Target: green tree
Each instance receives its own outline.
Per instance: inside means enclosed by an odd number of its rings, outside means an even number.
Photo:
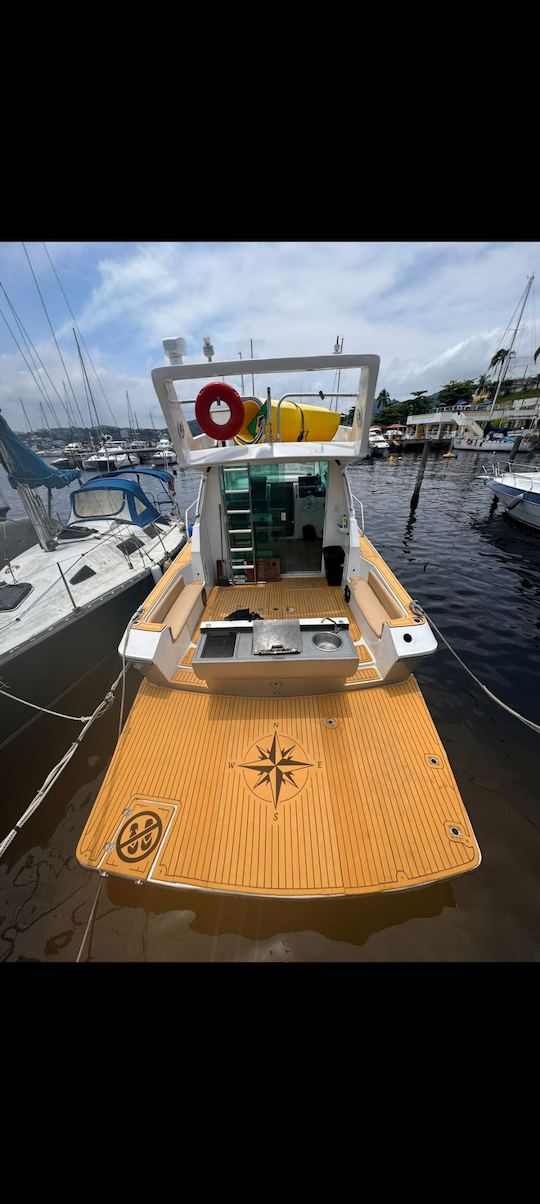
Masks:
[[[473,379],[470,379],[458,381],[452,380],[441,389],[436,396],[438,405],[446,405],[455,406],[460,403],[469,403],[475,390],[475,383]]]

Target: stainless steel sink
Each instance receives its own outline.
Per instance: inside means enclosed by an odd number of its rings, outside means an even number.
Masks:
[[[343,641],[341,637],[333,632],[319,632],[312,636],[312,643],[319,649],[323,651],[334,651],[342,646]]]

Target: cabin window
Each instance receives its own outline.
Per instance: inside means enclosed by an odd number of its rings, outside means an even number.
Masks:
[[[32,587],[31,583],[12,583],[2,584],[0,586],[0,612],[10,611],[15,609],[31,591]]]
[[[79,517],[96,517],[101,515],[105,517],[115,516],[121,512],[124,504],[124,492],[105,489],[87,490],[72,495],[74,513]]]
[[[129,555],[129,554],[134,552],[144,546],[144,541],[134,536],[132,536],[125,540],[119,542],[117,546],[119,550]]]
[[[89,565],[85,565],[70,579],[70,583],[77,584],[95,575],[95,571]]]

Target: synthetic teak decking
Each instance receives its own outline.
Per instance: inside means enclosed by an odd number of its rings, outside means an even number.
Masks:
[[[248,699],[142,685],[77,850],[78,859],[88,867],[165,885],[264,896],[310,897],[356,895],[419,886],[474,869],[480,862],[480,853],[443,748],[417,684],[412,676],[404,683],[362,691],[294,698]]]

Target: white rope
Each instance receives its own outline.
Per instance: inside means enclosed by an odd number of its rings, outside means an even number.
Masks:
[[[101,890],[103,879],[100,875],[97,891],[88,921],[86,927],[82,942],[76,959],[76,963],[81,962],[82,955],[88,935],[92,927],[95,914]]]
[[[121,672],[103,699],[89,718],[76,739],[58,763],[48,774],[42,785],[25,811],[11,830],[0,844],[0,857],[3,855],[22,827],[40,805],[74,755],[90,726],[113,705],[115,692],[121,680],[125,679],[126,667],[124,666]]]
[[[125,655],[129,636],[133,623],[139,619],[143,612],[143,607],[139,607],[130,619],[126,630],[122,648],[122,689],[120,709],[118,733],[118,740],[122,731],[125,694],[125,684],[126,664]]]
[[[0,694],[4,695],[37,711],[77,722],[85,722],[92,716],[78,716],[68,715],[58,712],[49,709],[32,703],[17,696],[0,687]]]
[[[483,692],[493,701],[503,709],[535,732],[540,733],[540,725],[535,723],[522,715],[502,701],[489,690],[475,675],[451,646],[432,619],[423,609],[418,602],[414,602],[412,608],[414,612],[425,617],[433,628],[436,633],[456,659],[462,667],[471,677]]]

